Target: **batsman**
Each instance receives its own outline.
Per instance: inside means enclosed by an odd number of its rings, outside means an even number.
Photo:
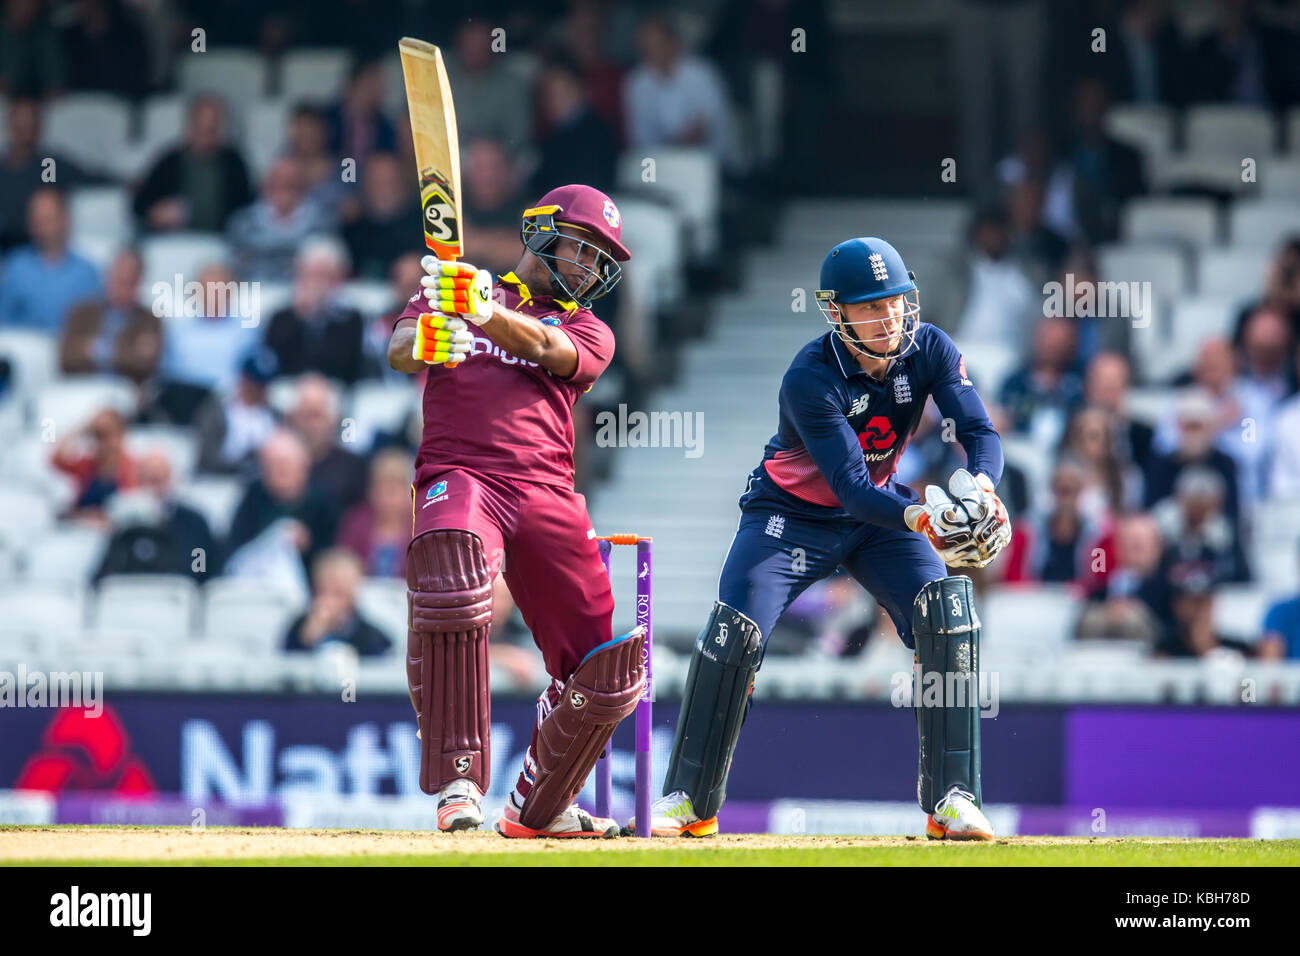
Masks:
[[[425,257],[422,285],[395,323],[388,350],[390,366],[408,374],[428,368],[423,395],[423,431],[413,488],[413,538],[406,557],[409,610],[407,678],[421,743],[420,787],[438,798],[438,828],[448,832],[482,825],[481,801],[490,781],[488,654],[493,578],[501,572],[544,658],[552,682],[539,698],[536,724],[523,766],[495,829],[505,837],[617,837],[615,820],[590,816],[573,802],[619,721],[633,711],[645,685],[643,628],[612,638],[613,599],[583,495],[574,492],[574,404],[607,368],[614,351],[613,333],[589,309],[615,286],[630,254],[622,244],[620,210],[605,194],[585,185],[555,188],[521,216],[522,255],[515,270],[497,278],[466,263]]]
[[[652,804],[650,826],[654,836],[707,836],[717,832],[727,777],[769,633],[797,595],[841,566],[883,605],[915,658],[914,683],[920,750],[917,794],[931,839],[990,840],[994,835],[981,807],[978,694],[979,626],[969,577],[948,575],[948,567],[983,567],[1010,541],[1007,511],[994,490],[1004,465],[1000,442],[954,343],[939,328],[921,322],[916,279],[892,244],[868,236],[839,243],[824,259],[815,299],[832,330],[807,344],[792,361],[779,389],[779,425],[740,500],[741,519],[719,579],[718,598],[694,648],[662,797]],[[968,462],[950,476],[946,489],[931,484],[921,496],[896,481],[897,464],[922,416],[928,396],[952,423]],[[933,687],[936,674],[945,693],[921,697],[922,687]]]

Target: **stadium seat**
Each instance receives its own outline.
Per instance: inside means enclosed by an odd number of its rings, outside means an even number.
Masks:
[[[353,419],[359,432],[357,439],[359,444],[368,444],[376,431],[391,431],[400,428],[412,410],[419,406],[420,396],[414,387],[403,383],[394,384],[372,381],[362,381],[353,386],[346,416]]]
[[[1104,123],[1106,131],[1110,136],[1137,149],[1146,157],[1161,157],[1172,151],[1174,130],[1174,112],[1169,106],[1151,104],[1115,104],[1105,114]]]
[[[109,538],[107,531],[83,525],[63,524],[48,529],[30,538],[23,550],[24,575],[27,580],[47,584],[72,584],[80,586],[88,583],[102,560]]]
[[[199,512],[206,520],[212,533],[219,538],[227,534],[235,511],[244,493],[244,483],[236,477],[205,475],[196,475],[175,486],[175,495],[178,500]]]
[[[996,395],[1005,379],[1015,367],[1019,357],[1016,349],[1003,343],[982,341],[978,342],[969,342],[964,340],[959,343],[963,356],[980,392],[985,395]]]
[[[358,612],[389,637],[394,650],[406,647],[408,616],[406,581],[400,578],[371,578],[363,580],[358,596]]]
[[[200,93],[219,93],[233,111],[239,111],[243,105],[259,100],[266,92],[266,65],[264,59],[255,51],[236,48],[213,48],[201,54],[182,54],[178,70],[179,88],[182,93],[189,95]]]
[[[13,375],[12,385],[20,393],[30,396],[41,390],[57,373],[57,339],[40,332],[18,329],[0,329],[0,355],[9,361]]]
[[[1157,191],[1172,191],[1182,189],[1204,189],[1233,195],[1249,191],[1253,185],[1243,180],[1243,156],[1238,153],[1206,152],[1185,152],[1165,156],[1149,164],[1151,188]],[[1255,157],[1257,179],[1259,166],[1272,160],[1271,154]]]
[[[1239,301],[1259,294],[1263,287],[1265,268],[1270,256],[1270,250],[1264,247],[1242,246],[1211,246],[1198,249],[1196,265],[1197,279],[1197,291],[1204,296],[1219,296]]]
[[[1219,232],[1218,216],[1213,200],[1196,198],[1146,197],[1133,200],[1126,205],[1121,214],[1121,233],[1127,242],[1170,242],[1195,245],[1206,245],[1217,241]]]
[[[1098,248],[1097,257],[1102,279],[1106,281],[1149,281],[1155,294],[1164,301],[1184,294],[1190,289],[1190,274],[1185,253],[1166,244],[1108,244]]]
[[[4,542],[7,548],[17,550],[30,543],[34,535],[43,533],[54,524],[53,506],[48,496],[34,488],[21,486],[6,480],[0,487],[0,542]]]
[[[1050,658],[1059,655],[1071,636],[1079,607],[1077,596],[1068,587],[1055,585],[1039,585],[1030,587],[1006,587],[988,590],[981,595],[977,607],[982,626],[981,647],[987,661],[990,656],[995,659],[1014,656],[1020,658],[1031,656]]]
[[[173,482],[177,485],[188,482],[194,473],[198,458],[198,437],[192,429],[166,425],[145,425],[132,427],[126,437],[126,445],[129,453],[137,457],[146,452],[156,450],[165,454],[171,465]]]
[[[123,186],[81,188],[73,191],[69,201],[71,234],[79,243],[89,236],[103,237],[122,247],[130,242],[134,229],[128,192]]]
[[[95,171],[115,173],[113,161],[129,148],[130,111],[126,103],[114,95],[105,93],[71,93],[57,99],[48,106],[44,114],[42,147],[58,155],[65,155],[84,168]]]
[[[680,218],[666,205],[619,194],[613,197],[623,217],[623,242],[636,250],[636,257],[626,267],[642,270],[648,277],[654,295],[649,304],[655,312],[663,310],[680,301],[683,292],[684,254]]]
[[[141,109],[141,134],[137,142],[137,147],[148,153],[150,161],[156,161],[163,151],[179,145],[183,137],[186,118],[187,105],[185,96],[177,93],[163,93],[150,96],[143,103]]]
[[[113,408],[129,417],[134,413],[137,404],[136,389],[130,381],[122,377],[106,375],[94,375],[60,379],[46,386],[36,398],[36,421],[38,425],[49,421],[54,426],[56,439],[85,423],[102,408]]]
[[[243,646],[269,653],[281,647],[289,624],[304,608],[303,597],[269,586],[259,581],[236,578],[218,578],[208,582],[204,587],[203,635],[205,643],[230,647]]]
[[[638,194],[657,195],[666,198],[685,224],[687,245],[693,256],[710,263],[717,253],[718,241],[717,223],[720,201],[720,172],[717,161],[703,149],[662,148],[654,150],[649,156],[655,163],[653,181],[644,181],[646,156],[630,152],[619,159],[617,178],[620,190]]]
[[[1217,588],[1214,593],[1214,632],[1233,638],[1253,643],[1261,636],[1264,617],[1269,607],[1279,597],[1271,594],[1258,584],[1226,584]]]
[[[1288,238],[1300,233],[1300,199],[1294,197],[1288,202],[1272,199],[1241,200],[1234,204],[1229,213],[1229,239],[1234,245],[1275,247]]]
[[[1251,106],[1219,104],[1201,104],[1188,107],[1184,115],[1184,144],[1187,151],[1193,153],[1214,153],[1259,158],[1273,152],[1276,145],[1276,131],[1272,117],[1266,109]]]
[[[250,168],[250,174],[255,182],[260,181],[275,158],[282,153],[285,147],[290,111],[290,100],[266,98],[246,104],[240,124],[240,134],[241,151]]]
[[[324,48],[318,49],[297,50],[285,53],[280,65],[278,94],[287,102],[308,102],[319,105],[328,104],[338,99],[343,91],[351,63],[351,54],[347,49]]]
[[[1300,196],[1300,155],[1274,157],[1262,164],[1258,172],[1258,184],[1261,197],[1286,201],[1293,201]]]
[[[122,243],[112,237],[103,235],[91,234],[83,236],[71,236],[70,245],[73,250],[87,259],[103,274],[110,264],[113,257],[122,247]]]
[[[135,630],[178,644],[189,640],[193,631],[198,597],[198,587],[191,578],[181,575],[111,575],[100,581],[91,617],[92,627]]]
[[[1268,520],[1259,522],[1252,533],[1250,564],[1260,587],[1272,594],[1296,593],[1300,588],[1300,501],[1272,500],[1258,503],[1256,514],[1268,516]]]
[[[1212,296],[1188,296],[1171,303],[1167,327],[1162,331],[1153,327],[1135,331],[1134,344],[1146,381],[1160,383],[1166,382],[1192,365],[1199,347],[1209,337],[1230,336],[1237,310],[1231,298]]]
[[[360,312],[365,319],[369,320],[389,312],[395,305],[391,286],[386,282],[378,280],[371,281],[353,281],[346,284],[340,289],[340,297],[344,303]]]
[[[214,263],[229,261],[228,245],[217,235],[189,232],[147,237],[141,243],[141,253],[144,264],[143,285],[151,288],[155,282],[174,284],[176,275],[180,275],[182,285],[195,280],[203,268]],[[179,304],[173,306],[173,311],[179,313]]]
[[[78,586],[51,585],[34,582],[0,583],[0,619],[6,629],[30,631],[42,637],[83,628],[85,621],[85,589]]]

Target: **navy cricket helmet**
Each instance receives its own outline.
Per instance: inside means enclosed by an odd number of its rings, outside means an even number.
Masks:
[[[842,340],[853,349],[878,359],[894,358],[906,353],[914,342],[919,326],[919,300],[914,274],[907,269],[900,254],[890,243],[875,237],[861,237],[844,241],[833,248],[824,259],[815,298],[819,309]],[[868,348],[858,330],[865,328],[867,340],[883,337],[888,326],[897,316],[867,319],[849,323],[838,306],[893,298],[901,295],[906,297],[898,346],[883,352]],[[870,328],[878,323],[879,329]]]

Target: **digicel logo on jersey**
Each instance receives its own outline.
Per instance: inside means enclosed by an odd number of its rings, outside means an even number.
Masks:
[[[894,445],[897,437],[887,416],[878,415],[869,419],[864,428],[858,435],[858,441],[863,451],[881,451],[889,449]]]

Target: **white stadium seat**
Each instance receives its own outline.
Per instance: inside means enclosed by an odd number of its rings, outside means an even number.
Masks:
[[[1242,200],[1235,203],[1229,213],[1229,240],[1235,245],[1263,246],[1274,247],[1292,236],[1300,234],[1300,198],[1294,197],[1289,202],[1273,199]]]
[[[1300,155],[1274,157],[1260,165],[1257,178],[1261,197],[1291,201],[1300,197]]]
[[[85,589],[79,586],[54,586],[30,582],[23,582],[0,587],[0,619],[6,629],[32,632],[42,636],[81,629],[85,622]]]
[[[317,104],[327,104],[338,99],[343,90],[350,67],[351,53],[344,49],[327,48],[311,50],[299,50],[286,53],[280,65],[279,95],[290,103],[302,101]]]
[[[189,481],[196,468],[198,456],[198,441],[196,433],[191,429],[166,425],[146,425],[132,427],[125,438],[129,453],[137,457],[149,451],[161,451],[170,461],[174,486]]]
[[[88,583],[102,560],[109,538],[107,531],[81,525],[59,525],[31,537],[23,550],[24,573],[27,580],[49,584],[74,584],[80,586]]]
[[[57,380],[42,390],[36,401],[36,425],[43,428],[47,422],[53,425],[56,440],[82,425],[103,408],[113,408],[130,417],[137,406],[136,388],[130,381],[122,377],[106,375],[94,375]]]
[[[286,630],[292,619],[305,608],[300,597],[254,580],[234,578],[219,578],[206,583],[204,590],[204,615],[203,638],[207,644],[255,648],[267,653],[282,647]]]
[[[1077,596],[1067,586],[1039,585],[1031,587],[1013,587],[991,589],[982,595],[978,611],[982,626],[981,638],[982,652],[997,657],[1027,655],[1049,658],[1058,655],[1070,639],[1080,606]]]
[[[1257,584],[1227,584],[1216,588],[1214,595],[1214,632],[1240,640],[1254,642],[1261,636],[1264,617],[1268,609],[1276,598],[1270,595],[1267,589]]]
[[[1108,281],[1131,281],[1150,282],[1155,295],[1164,300],[1184,295],[1190,289],[1190,272],[1185,254],[1180,249],[1164,245],[1136,244],[1108,244],[1100,247],[1096,252],[1102,279]]]
[[[98,171],[113,171],[113,158],[129,147],[130,111],[125,102],[112,94],[100,93],[74,93],[61,97],[50,104],[44,112],[42,147],[58,155],[65,155],[81,166]]]
[[[347,283],[340,290],[340,297],[345,304],[357,310],[368,320],[386,313],[395,306],[392,288],[387,282],[376,280],[359,280]]]
[[[1115,104],[1106,112],[1104,120],[1106,131],[1109,135],[1137,149],[1148,157],[1159,157],[1171,152],[1173,147],[1174,115],[1170,107],[1152,104]]]
[[[149,237],[141,242],[141,253],[144,265],[143,286],[148,289],[158,282],[174,285],[176,275],[181,275],[182,289],[184,284],[196,280],[200,271],[211,264],[228,262],[229,256],[228,246],[222,238],[211,234],[188,232]]]
[[[1268,111],[1258,107],[1222,104],[1202,104],[1188,107],[1184,119],[1184,146],[1191,153],[1215,153],[1257,158],[1273,152],[1276,144],[1276,132],[1272,117]]]
[[[1206,245],[1217,241],[1219,232],[1218,215],[1213,200],[1198,198],[1184,198],[1148,197],[1133,200],[1124,207],[1121,215],[1123,236],[1129,243],[1162,241],[1196,245]]]
[[[1272,252],[1265,247],[1239,246],[1213,246],[1201,248],[1198,252],[1196,268],[1197,276],[1197,291],[1203,296],[1218,296],[1239,300],[1257,295],[1263,288],[1266,267]]]
[[[141,106],[141,134],[137,142],[137,148],[147,153],[150,162],[157,160],[163,151],[179,145],[183,137],[186,118],[187,105],[185,95],[172,93],[149,96]]]
[[[80,236],[74,236],[70,238],[70,245],[73,250],[87,259],[102,274],[106,271],[114,256],[122,247],[122,243],[110,236],[94,234]]]
[[[244,493],[244,483],[236,477],[197,475],[174,487],[177,500],[198,511],[207,522],[212,533],[219,538],[227,534],[235,511]]]
[[[133,630],[153,635],[164,641],[179,643],[189,640],[193,630],[199,590],[191,578],[181,575],[142,575],[111,575],[100,582],[91,618],[92,627]]]
[[[717,161],[706,151],[698,149],[664,148],[654,150],[647,157],[637,153],[626,153],[619,160],[617,179],[621,191],[664,196],[686,225],[688,246],[693,254],[710,262],[718,248],[717,220],[720,202],[721,175]],[[644,178],[646,159],[654,160],[654,178],[647,183]]]
[[[398,578],[372,578],[364,579],[359,591],[357,605],[360,614],[389,637],[394,651],[400,648],[405,648],[408,623],[407,590],[405,580]]]
[[[184,94],[219,93],[233,111],[239,111],[244,104],[260,99],[266,92],[266,65],[262,56],[250,50],[231,48],[215,48],[202,52],[181,52],[178,66],[179,88]]]
[[[239,124],[241,150],[250,168],[250,174],[255,181],[260,181],[275,158],[284,152],[290,113],[290,101],[286,99],[263,98],[245,104]]]
[[[1189,367],[1193,363],[1198,349],[1207,338],[1230,335],[1237,311],[1233,299],[1214,296],[1187,296],[1173,302],[1170,307],[1167,324],[1134,331],[1134,347],[1146,380],[1153,382],[1166,382]]]
[[[71,235],[79,243],[89,236],[102,237],[120,246],[128,244],[133,236],[134,228],[130,205],[130,196],[123,186],[80,188],[72,192],[69,201]]]
[[[656,312],[678,302],[683,288],[683,261],[685,254],[679,217],[668,206],[620,194],[612,197],[622,214],[623,243],[636,250],[636,255],[624,268],[641,270],[649,276],[650,287],[656,293],[650,304]]]
[[[0,539],[9,549],[17,550],[29,543],[34,535],[42,533],[54,524],[54,509],[49,497],[36,489],[15,484],[7,480],[0,486]]]
[[[1252,189],[1251,184],[1243,180],[1243,157],[1240,153],[1198,152],[1185,152],[1166,156],[1150,165],[1151,187],[1158,191],[1202,188],[1234,195]],[[1261,175],[1258,171],[1261,166],[1272,162],[1272,154],[1250,157],[1256,160],[1256,179]]]
[[[400,428],[412,410],[419,406],[420,396],[417,390],[404,383],[392,384],[372,381],[363,381],[352,387],[347,417],[352,418],[362,435],[360,441],[365,442],[377,431],[392,431]]]
[[[57,369],[57,339],[44,333],[29,330],[0,328],[0,355],[9,361],[14,375],[13,385],[20,392],[33,395],[55,376]]]

